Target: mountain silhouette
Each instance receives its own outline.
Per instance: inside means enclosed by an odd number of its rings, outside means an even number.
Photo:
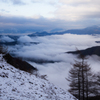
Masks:
[[[94,55],[100,56],[100,46],[96,46],[94,47],[88,48],[84,50],[74,51],[70,51],[66,53],[78,54],[80,53],[85,56],[91,55],[89,56]]]

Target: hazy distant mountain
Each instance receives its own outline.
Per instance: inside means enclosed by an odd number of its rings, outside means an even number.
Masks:
[[[50,31],[51,33],[56,32],[60,32],[64,30],[60,28],[56,28],[58,29],[54,29]]]
[[[82,29],[73,29],[60,32],[59,31],[57,32],[52,31],[51,33],[45,32],[47,31],[41,32],[37,32],[30,35],[28,36],[41,36],[50,35],[54,35],[58,34],[56,35],[69,33],[76,34],[100,34],[100,27],[96,26],[91,26],[93,27],[89,27]]]
[[[57,32],[49,33],[45,31],[41,32],[39,32],[33,33],[27,36],[43,36],[50,35],[54,35],[65,34],[65,32]]]
[[[4,30],[0,29],[0,34],[4,33],[2,34],[6,33],[4,34],[20,34],[18,33],[22,34],[27,33],[37,32],[38,31],[39,32],[44,30],[40,29],[36,29],[32,28],[34,29],[30,28],[25,28],[27,29],[23,28],[21,29],[13,28],[15,29],[10,28],[8,29],[2,29]]]
[[[94,47],[88,48],[84,50],[80,50],[80,53],[85,56],[90,55],[95,55],[100,56],[100,46],[96,46]],[[79,51],[70,51],[66,53],[79,54]]]
[[[93,27],[89,27],[82,29],[74,29],[65,31],[65,33],[80,34],[100,34],[100,27],[96,26],[91,26]]]
[[[33,33],[29,36],[42,36],[49,35],[62,34],[68,33],[77,34],[100,34],[100,27],[96,26],[91,26],[93,27],[89,27],[82,29],[72,29],[64,31],[63,30],[63,29],[58,28],[60,29],[54,29],[49,32],[51,33],[48,33],[48,32],[36,29],[18,29],[20,30],[16,29],[8,29],[0,30],[0,34],[5,33],[9,33],[7,34],[12,33],[13,34],[14,33],[18,34],[19,33],[23,33],[21,34],[28,33]]]

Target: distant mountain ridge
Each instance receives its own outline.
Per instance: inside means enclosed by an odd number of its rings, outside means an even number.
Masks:
[[[94,55],[100,56],[100,46],[96,46],[94,47],[88,48],[84,50],[75,51],[70,51],[65,53],[79,54],[79,51],[80,51],[81,54],[85,56],[91,55],[89,56]]]
[[[30,34],[29,36],[45,36],[45,35],[59,35],[60,34],[72,33],[72,34],[100,34],[100,27],[99,26],[91,26],[91,27],[88,27],[83,29],[70,29],[70,30],[63,31],[64,30],[59,28],[59,29],[54,29],[49,32],[46,32],[46,31],[35,30],[33,29],[33,30],[28,30],[28,29],[27,30],[17,30],[17,29],[16,30],[8,29],[8,30],[3,30],[3,31],[0,31],[0,34],[2,34],[3,33],[4,34],[4,33],[8,33],[9,35],[11,32],[12,34],[18,34],[18,33],[22,33],[23,35],[24,33],[32,33],[32,34]],[[17,30],[17,31],[16,30]],[[34,33],[33,33],[34,32]]]
[[[100,27],[96,26],[91,26],[93,27],[89,27],[82,29],[73,29],[60,32],[55,32],[49,33],[45,31],[43,32],[37,32],[30,35],[28,36],[39,36],[52,35],[60,35],[68,33],[77,34],[90,34],[88,35],[93,34],[100,34]]]
[[[100,27],[96,26],[91,26],[93,27],[89,27],[82,29],[74,29],[65,31],[65,32],[75,34],[100,34]]]

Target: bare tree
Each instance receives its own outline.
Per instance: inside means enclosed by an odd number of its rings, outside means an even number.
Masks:
[[[93,79],[94,77],[94,81],[95,87],[92,92],[94,92],[95,96],[100,96],[100,72],[99,72],[95,74],[94,73]]]
[[[92,81],[92,75],[93,77],[90,66],[87,62],[86,60],[88,59],[84,56],[80,54],[82,53],[79,53],[78,59],[80,60],[75,60],[75,62],[76,63],[72,64],[72,67],[70,71],[69,70],[69,74],[68,81],[70,81],[70,86],[69,84],[70,87],[69,92],[75,96],[80,100],[88,100],[88,96],[90,95],[92,87],[92,83],[91,85]]]
[[[81,73],[80,72],[81,68],[80,70],[81,67],[79,62],[75,60],[75,62],[72,67],[70,71],[69,72],[69,76],[67,80],[70,81],[70,86],[69,84],[70,87],[69,92],[79,99],[80,100],[81,94],[81,84],[80,86],[81,78],[80,79]]]

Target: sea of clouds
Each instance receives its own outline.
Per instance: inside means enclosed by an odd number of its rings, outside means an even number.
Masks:
[[[17,40],[18,42],[23,43],[29,43],[28,45],[18,44],[14,45],[16,46],[11,46],[9,47],[9,51],[18,57],[20,57],[24,59],[28,59],[28,62],[34,66],[34,67],[38,68],[40,74],[44,75],[45,73],[48,77],[46,78],[51,82],[55,84],[64,89],[68,89],[68,82],[65,78],[69,77],[68,76],[68,73],[71,67],[73,66],[70,64],[75,62],[73,61],[77,59],[77,55],[69,54],[64,52],[73,51],[74,51],[77,49],[82,50],[80,49],[85,49],[93,46],[97,46],[100,45],[100,44],[95,42],[96,41],[100,41],[100,35],[85,35],[67,34],[63,34],[65,35],[60,35],[42,36],[33,37],[25,36],[20,36]],[[91,67],[93,72],[98,71],[100,70],[99,66],[100,64],[100,59],[98,56],[94,55],[93,56],[89,56],[87,60]],[[32,62],[32,59],[40,60],[49,61],[54,61],[54,63],[46,62],[48,63],[38,63]],[[6,36],[6,42],[8,38],[8,41],[15,41],[12,39],[10,39]],[[36,42],[39,44],[34,44],[34,42]],[[4,37],[3,38],[4,40]]]

